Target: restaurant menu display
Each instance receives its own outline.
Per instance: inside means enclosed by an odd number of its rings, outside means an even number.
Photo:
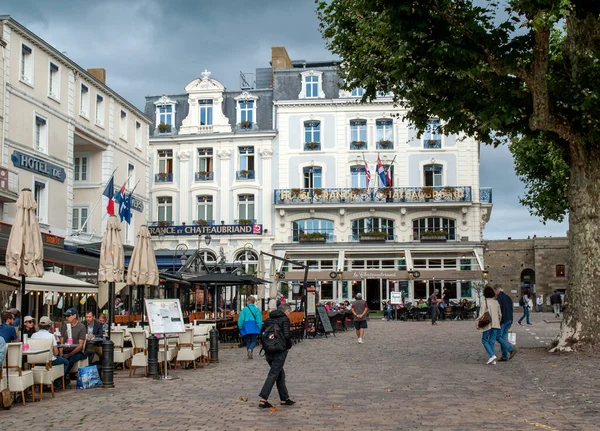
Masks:
[[[179,299],[145,299],[147,313],[150,329],[150,333],[155,334],[185,333],[184,321],[180,304]]]
[[[317,315],[319,318],[323,327],[323,331],[326,333],[330,333],[334,332],[329,318],[326,310],[324,306],[317,306],[316,309],[318,314]]]
[[[402,304],[402,293],[401,291],[399,292],[390,292],[390,303],[393,304]]]

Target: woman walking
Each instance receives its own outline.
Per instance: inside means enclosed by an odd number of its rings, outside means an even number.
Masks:
[[[255,305],[255,298],[252,296],[248,296],[247,301],[247,305],[241,312],[238,319],[238,327],[240,330],[240,334],[244,336],[245,338],[247,350],[247,355],[248,359],[253,359],[253,351],[256,345],[257,336],[260,332],[260,328],[262,327],[262,315],[260,310]]]
[[[531,326],[530,317],[530,311],[533,306],[533,302],[531,298],[531,295],[529,291],[526,291],[523,296],[521,301],[523,309],[523,316],[519,319],[518,324],[522,326],[522,320],[526,318],[526,323]]]
[[[491,319],[489,324],[480,328],[482,331],[482,343],[489,357],[486,364],[491,365],[496,365],[497,356],[495,354],[495,344],[497,340],[508,353],[509,351],[509,360],[513,357],[516,352],[513,346],[501,337],[500,336],[501,320],[502,316],[500,306],[495,297],[495,293],[492,287],[486,286],[483,291],[484,301],[481,305],[480,318],[487,312],[489,312]]]

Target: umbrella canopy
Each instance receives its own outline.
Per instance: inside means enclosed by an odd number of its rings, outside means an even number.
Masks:
[[[134,249],[129,264],[127,275],[127,285],[142,285],[159,286],[159,277],[158,268],[154,251],[151,244],[150,234],[147,226],[141,226],[138,232]]]
[[[116,215],[111,215],[108,220],[107,227],[102,240],[98,276],[98,282],[122,282],[124,278],[124,252],[120,235],[121,228]]]
[[[36,215],[37,204],[30,189],[23,189],[20,194],[16,203],[17,211],[7,244],[6,259],[7,274],[12,277],[24,276],[35,277],[42,277],[44,273],[43,262],[43,250],[42,239],[37,215]]]
[[[264,255],[261,253],[259,256],[258,262],[257,273],[258,277],[264,279],[265,275],[265,264]],[[265,297],[265,285],[259,285],[258,288],[257,295],[259,299],[264,299]]]
[[[228,273],[208,273],[210,274],[201,275],[186,279],[190,283],[230,285],[255,285],[269,283],[269,282],[249,274],[244,274],[240,275]]]

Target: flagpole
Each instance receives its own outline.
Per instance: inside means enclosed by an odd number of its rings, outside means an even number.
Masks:
[[[82,226],[78,229],[77,233],[80,234],[88,223],[98,204],[101,200],[103,195],[102,193],[95,203],[87,217],[86,220]],[[118,165],[113,171],[107,183],[102,189],[104,189],[110,180],[112,178],[113,178],[115,173],[118,168]]]
[[[386,170],[384,165],[384,168],[387,174],[389,171],[395,160],[397,156],[398,155],[395,155],[392,161]],[[387,176],[390,180],[394,180],[393,179],[391,176],[387,175]],[[388,187],[391,187],[392,185],[393,184],[388,184]]]
[[[367,173],[368,167],[366,159],[364,155],[364,152],[362,152],[363,159],[365,163],[365,174],[366,178],[369,183],[368,185],[367,183],[367,191],[370,187],[370,181],[369,176],[370,178],[370,173]]]

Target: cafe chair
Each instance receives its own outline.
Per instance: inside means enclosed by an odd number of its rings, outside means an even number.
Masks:
[[[190,360],[193,364],[194,369],[196,369],[196,360],[202,357],[202,350],[201,346],[196,346],[194,343],[194,337],[193,328],[186,328],[185,333],[180,334],[179,338],[178,349],[177,357],[175,361],[175,367],[177,367],[177,363],[181,361],[183,369],[183,363],[189,364]]]
[[[35,403],[34,378],[34,373],[30,370],[25,371],[21,368],[23,353],[23,343],[19,342],[17,343],[8,343],[7,346],[6,357],[7,385],[10,389],[11,392],[21,393],[22,402],[24,406],[26,405],[25,396],[25,390],[31,388],[32,399]]]
[[[124,343],[125,331],[111,331],[110,339],[114,345],[114,363],[117,364],[121,363],[124,371],[127,364],[133,356],[132,352],[132,348],[127,348],[123,347]]]
[[[147,377],[147,367],[148,363],[147,348],[146,332],[142,329],[133,329],[133,328],[129,331],[133,347],[130,368],[129,376],[131,377],[132,373],[135,374],[136,369],[140,367],[145,367],[145,374]],[[159,355],[159,361],[160,359],[160,353]]]
[[[47,350],[47,352],[33,355],[27,355],[27,362],[30,366],[34,377],[34,384],[39,385],[40,399],[43,400],[43,385],[50,385],[52,397],[55,397],[54,385],[53,382],[57,379],[62,378],[62,384],[63,390],[65,389],[64,370],[64,366],[60,365],[55,367],[52,366],[53,344],[51,339],[30,339],[29,344],[30,350]]]

